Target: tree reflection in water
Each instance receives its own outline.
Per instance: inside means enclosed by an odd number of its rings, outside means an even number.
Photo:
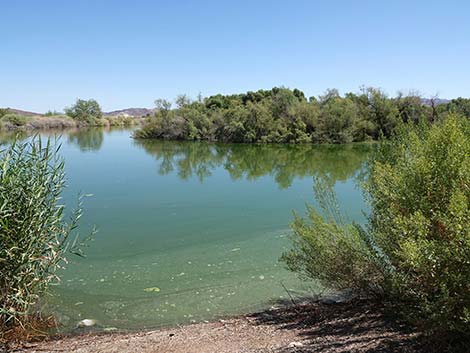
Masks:
[[[271,174],[280,188],[288,188],[296,177],[305,177],[319,175],[323,176],[332,185],[338,181],[344,181],[355,176],[362,168],[372,147],[368,144],[332,145],[314,145],[310,144],[298,145],[246,144],[216,144],[201,142],[182,142],[154,140],[135,140],[135,144],[141,147],[159,162],[158,168],[159,174],[164,175],[176,171],[179,177],[186,180],[195,174],[202,183],[216,168],[223,167],[234,180],[243,179],[252,180]]]
[[[67,143],[77,145],[81,151],[98,151],[102,146],[104,138],[104,132],[103,128],[87,128],[83,129],[72,130],[67,132]]]

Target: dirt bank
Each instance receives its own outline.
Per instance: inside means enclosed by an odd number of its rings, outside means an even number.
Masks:
[[[129,353],[226,353],[239,352],[243,353],[266,352],[286,353],[303,352],[430,352],[432,347],[422,335],[388,317],[381,306],[364,303],[346,303],[329,305],[316,303],[270,310],[255,314],[207,323],[202,323],[173,328],[151,331],[128,333],[89,334],[65,337],[56,337],[45,342],[24,344],[11,350],[13,352],[32,352]],[[443,349],[434,346],[439,352]]]

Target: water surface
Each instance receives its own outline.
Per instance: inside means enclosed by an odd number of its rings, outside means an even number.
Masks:
[[[277,260],[289,244],[286,237],[293,210],[303,214],[306,203],[313,203],[313,175],[325,175],[337,192],[341,206],[350,219],[360,220],[364,205],[355,181],[369,149],[366,145],[321,146],[214,144],[197,142],[137,141],[130,138],[131,130],[91,130],[63,132],[61,153],[66,161],[68,184],[64,197],[66,204],[72,206],[78,193],[94,194],[85,200],[85,213],[80,231],[85,232],[95,224],[100,231],[86,250],[87,259],[73,257],[63,274],[61,284],[53,288],[53,295],[47,301],[66,329],[72,329],[79,319],[94,318],[103,326],[129,329],[146,328],[212,319],[222,315],[237,314],[267,307],[277,300],[287,297],[285,287],[294,294],[304,295],[318,289],[313,283],[302,283]]]

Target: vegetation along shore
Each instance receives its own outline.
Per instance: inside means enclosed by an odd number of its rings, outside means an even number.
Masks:
[[[425,98],[417,93],[400,93],[392,98],[379,88],[369,87],[362,87],[359,93],[350,92],[342,95],[335,89],[330,89],[318,97],[307,97],[301,90],[281,87],[275,87],[269,90],[249,91],[245,93],[226,95],[219,94],[206,97],[199,96],[195,100],[186,95],[180,95],[172,102],[165,99],[156,99],[154,109],[133,108],[107,113],[103,113],[97,101],[78,99],[75,104],[61,112],[50,111],[43,114],[39,114],[4,108],[0,109],[0,130],[16,130],[53,129],[98,126],[121,126],[138,125],[142,127],[135,132],[134,137],[141,139],[156,138],[156,139],[256,143],[328,143],[337,144],[377,140],[390,137],[397,126],[410,121],[416,123],[421,120],[433,122],[444,118],[452,112],[470,118],[470,99],[460,98],[449,100],[434,98]]]
[[[199,97],[194,101],[184,94],[175,98],[175,104],[163,99],[156,100],[155,114],[149,118],[144,126],[135,133],[136,138],[153,138],[179,140],[201,140],[225,142],[262,143],[345,143],[374,140],[389,138],[401,123],[412,122],[416,123],[421,120],[433,122],[443,118],[450,113],[458,113],[470,118],[470,100],[462,98],[446,101],[435,98],[425,99],[416,93],[400,94],[392,98],[381,90],[373,87],[362,88],[359,93],[346,93],[342,97],[336,89],[327,90],[323,95],[307,98],[301,90],[275,87],[270,90],[261,90],[241,94],[225,95],[219,94],[205,98]]]
[[[470,69],[470,1],[242,1],[115,1],[1,0],[0,107],[0,353],[470,353]]]
[[[470,341],[470,137],[469,100],[458,99],[442,104],[426,104],[417,96],[387,97],[377,89],[365,89],[362,94],[340,96],[334,90],[317,99],[306,99],[299,90],[276,89],[233,96],[215,96],[193,102],[179,96],[175,109],[166,101],[157,100],[157,110],[135,134],[134,145],[162,162],[159,174],[170,173],[176,169],[180,178],[186,178],[196,167],[200,182],[214,169],[229,171],[233,180],[243,174],[249,178],[274,174],[280,189],[290,186],[286,164],[290,158],[280,148],[298,149],[305,146],[254,146],[263,163],[245,166],[245,154],[255,152],[251,149],[239,150],[243,145],[223,145],[189,142],[152,144],[149,138],[233,142],[338,143],[379,140],[367,161],[349,161],[361,187],[368,205],[365,220],[358,222],[349,220],[341,211],[332,180],[344,178],[339,174],[315,172],[321,166],[304,162],[313,153],[327,153],[321,146],[307,146],[292,165],[302,176],[312,176],[316,203],[308,206],[305,213],[294,213],[289,234],[289,245],[277,254],[287,269],[297,274],[304,283],[313,283],[327,292],[340,294],[337,299],[301,304],[285,289],[293,307],[280,306],[275,301],[273,309],[256,314],[173,329],[133,333],[116,333],[102,337],[95,334],[117,329],[103,326],[91,317],[76,323],[74,332],[89,335],[84,338],[68,337],[39,344],[23,343],[36,339],[48,337],[59,323],[53,312],[43,310],[42,301],[50,292],[51,286],[59,282],[62,268],[72,265],[71,256],[84,256],[83,250],[95,233],[80,236],[75,234],[83,212],[81,197],[75,210],[67,210],[61,200],[66,181],[64,161],[52,140],[45,143],[38,138],[27,141],[15,141],[1,152],[0,179],[0,274],[0,341],[6,350],[29,351],[132,351],[137,344],[141,352],[151,352],[155,347],[170,352],[334,352],[360,351],[381,352],[468,352]],[[93,125],[102,117],[96,101],[79,101],[66,112],[70,119]],[[138,296],[151,295],[153,300],[171,308],[177,306],[158,298],[163,289],[148,283]],[[122,305],[107,301],[106,311],[118,310]],[[186,339],[202,343],[199,347],[187,347]],[[169,309],[154,310],[155,320]],[[229,253],[239,255],[240,248],[232,248]],[[95,282],[105,284],[107,274]],[[215,268],[225,263],[203,265]],[[230,271],[217,273],[227,277]],[[175,277],[186,277],[185,271]],[[211,289],[210,300],[216,298]],[[189,161],[188,155],[198,155]],[[184,266],[194,266],[190,260]],[[266,280],[263,274],[255,278]],[[179,156],[175,165],[173,155]]]
[[[24,131],[35,130],[58,129],[66,129],[90,127],[123,126],[139,125],[143,123],[145,119],[152,111],[145,109],[131,109],[106,113],[103,113],[99,104],[94,99],[86,100],[78,99],[73,106],[64,109],[65,112],[49,111],[42,114],[7,108],[0,108],[0,131]]]

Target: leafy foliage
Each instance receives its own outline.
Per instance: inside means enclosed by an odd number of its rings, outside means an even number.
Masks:
[[[368,188],[373,209],[371,224],[377,244],[386,253],[397,272],[393,277],[392,294],[401,297],[413,309],[411,314],[425,316],[436,326],[447,325],[451,328],[463,329],[470,326],[470,129],[469,120],[450,115],[448,119],[434,127],[422,126],[417,132],[400,131],[401,139],[392,141],[389,145],[384,146],[372,167]]]
[[[458,111],[470,116],[466,101],[460,98],[446,105],[435,107],[423,105],[421,97],[414,93],[407,95],[400,94],[396,97],[390,98],[381,90],[374,88],[363,88],[359,94],[347,93],[344,97],[340,96],[337,90],[328,90],[319,98],[311,97],[308,101],[301,90],[274,87],[273,89],[232,95],[216,95],[205,98],[200,97],[194,101],[183,95],[177,97],[175,108],[169,100],[157,99],[155,113],[141,129],[136,132],[135,137],[181,140],[203,140],[227,142],[298,143],[344,143],[377,139],[391,136],[398,125],[403,122],[417,122],[422,119],[432,121],[445,117],[451,111]]]
[[[358,294],[383,298],[395,304],[405,316],[432,329],[469,333],[470,323],[470,121],[462,116],[449,115],[446,119],[436,124],[420,123],[417,127],[409,123],[398,128],[396,136],[381,145],[369,166],[365,187],[371,207],[371,214],[366,228],[353,224],[347,224],[335,211],[333,194],[317,180],[316,186],[324,214],[310,207],[307,221],[297,216],[292,225],[293,249],[282,257],[289,268],[311,278],[318,279],[331,288],[342,289],[351,289]]]
[[[96,100],[92,99],[89,100],[77,99],[76,103],[71,107],[64,109],[66,114],[76,120],[87,123],[92,124],[96,124],[102,117],[102,111],[100,106]]]
[[[16,127],[25,125],[30,119],[29,117],[12,112],[10,109],[6,108],[0,108],[0,128],[5,127],[3,126],[8,125],[9,127],[13,126],[17,126]]]
[[[9,109],[7,108],[0,108],[0,119],[2,119],[5,115],[9,113]]]
[[[0,123],[3,123],[1,124],[7,123],[11,124],[15,126],[21,126],[26,124],[30,119],[26,116],[21,115],[13,113],[7,113],[0,117]]]

